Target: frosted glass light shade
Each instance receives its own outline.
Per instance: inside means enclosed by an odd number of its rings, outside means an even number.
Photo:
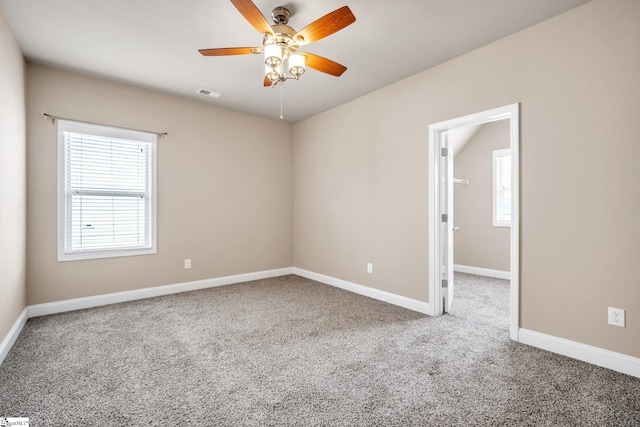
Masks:
[[[271,67],[276,67],[282,64],[282,50],[280,46],[273,44],[268,44],[264,46],[265,64]]]
[[[295,54],[288,57],[289,72],[293,75],[297,77],[301,76],[305,71],[305,56],[300,54]]]

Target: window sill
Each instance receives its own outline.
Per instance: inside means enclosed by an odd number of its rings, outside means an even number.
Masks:
[[[72,261],[93,259],[97,259],[119,257],[123,257],[156,254],[157,250],[154,246],[153,248],[130,250],[97,251],[67,254],[59,252],[58,255],[58,262]]]

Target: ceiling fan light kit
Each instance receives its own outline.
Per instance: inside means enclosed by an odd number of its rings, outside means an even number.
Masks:
[[[298,80],[305,72],[307,67],[338,77],[346,71],[346,67],[326,58],[307,52],[298,52],[300,46],[314,42],[333,34],[338,31],[355,22],[355,17],[347,6],[338,9],[313,22],[298,32],[287,24],[291,16],[290,11],[284,7],[275,7],[271,14],[274,24],[270,24],[251,0],[231,0],[231,2],[252,26],[263,35],[263,47],[216,48],[198,50],[203,56],[220,56],[264,53],[264,86],[273,87],[289,79]]]
[[[295,30],[286,25],[286,20],[281,24],[277,24],[272,27],[274,35],[266,33],[263,41],[265,62],[265,76],[271,83],[271,87],[288,79],[298,79],[305,71],[305,63],[306,59],[304,55],[296,53],[299,47],[298,41],[302,41],[301,36],[298,40],[294,40]],[[280,7],[273,10],[274,22],[290,15],[287,9]],[[284,61],[287,61],[287,69],[290,75],[283,74]],[[286,15],[277,15],[276,12],[282,13],[286,11]]]

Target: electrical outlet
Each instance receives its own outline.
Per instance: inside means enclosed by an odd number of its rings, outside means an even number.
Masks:
[[[608,324],[621,327],[625,327],[625,310],[616,308],[608,307]]]
[[[367,272],[371,274],[373,273],[373,265],[372,263],[368,263],[367,266]]]
[[[185,259],[184,262],[184,268],[186,269],[190,269],[191,267],[191,259]]]

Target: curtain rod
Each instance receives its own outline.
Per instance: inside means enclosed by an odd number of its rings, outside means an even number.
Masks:
[[[85,123],[102,126],[110,126],[112,125],[106,125],[98,123],[89,122],[76,120],[57,116],[49,115],[51,114],[44,113],[43,115],[45,120],[49,119],[52,120],[52,123],[55,123],[56,120],[66,120],[80,122]],[[122,129],[148,133],[155,134],[160,137],[167,137],[169,133],[163,132],[163,133],[148,131],[141,130],[128,128],[124,128],[119,126],[112,126],[113,127],[118,127]]]

